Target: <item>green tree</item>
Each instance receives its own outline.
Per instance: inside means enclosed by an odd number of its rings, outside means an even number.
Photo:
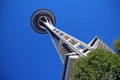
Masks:
[[[114,41],[114,46],[116,51],[120,56],[120,38],[118,38],[118,39]]]
[[[90,52],[86,58],[84,57],[80,58],[75,62],[74,66],[73,75],[70,75],[73,77],[69,80],[120,80],[120,56],[118,55],[113,54],[113,53],[101,50],[95,50],[91,52]]]

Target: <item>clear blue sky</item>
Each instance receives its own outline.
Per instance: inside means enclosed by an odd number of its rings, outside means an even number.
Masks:
[[[33,31],[30,24],[30,18],[33,12],[38,9],[41,8],[47,8],[53,11],[56,16],[56,26],[60,29],[66,32],[87,43],[95,36],[97,35],[106,43],[112,48],[113,48],[113,41],[120,36],[120,0],[0,0],[0,80],[61,80],[62,67],[63,67],[58,55],[54,47],[49,35],[45,34],[46,35],[39,34]]]

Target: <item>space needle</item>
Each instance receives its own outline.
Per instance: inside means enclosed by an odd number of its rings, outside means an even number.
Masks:
[[[56,21],[55,15],[49,10],[47,9],[40,9],[36,11],[35,11],[32,16],[31,19],[31,23],[32,27],[37,33],[44,34],[48,33],[49,34],[56,49],[63,65],[64,65],[63,70],[62,76],[62,80],[69,80],[70,76],[71,78],[72,73],[73,65],[75,61],[76,60],[81,57],[87,57],[87,54],[91,52],[93,50],[97,49],[101,49],[114,53],[112,49],[99,38],[100,37],[95,36],[89,43],[90,44],[87,44],[80,40],[70,35],[55,27]]]

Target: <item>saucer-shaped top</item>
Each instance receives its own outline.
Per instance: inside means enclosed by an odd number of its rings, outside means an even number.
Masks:
[[[47,33],[47,31],[41,26],[43,25],[39,23],[39,21],[40,17],[45,16],[48,18],[49,18],[49,19],[54,26],[55,26],[56,22],[56,20],[55,16],[50,10],[46,9],[37,9],[39,10],[35,11],[31,17],[31,24],[33,29],[37,32],[43,34]]]

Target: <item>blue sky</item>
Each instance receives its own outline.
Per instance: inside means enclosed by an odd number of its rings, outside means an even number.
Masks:
[[[62,30],[87,43],[95,36],[99,36],[102,40],[112,48],[113,48],[113,41],[119,37],[120,35],[120,1],[118,0],[59,0],[7,0],[0,0],[0,80],[61,80],[61,75],[63,66],[50,38],[51,37],[47,34],[43,35],[37,33],[32,30],[30,23],[30,18],[33,12],[38,9],[41,8],[47,8],[51,10],[56,16],[56,27],[57,27]]]

